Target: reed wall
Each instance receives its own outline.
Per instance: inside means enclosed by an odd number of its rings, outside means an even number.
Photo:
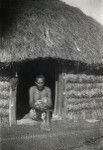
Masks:
[[[4,78],[6,79],[0,78],[1,79],[0,82],[0,126],[5,126],[9,124],[9,107],[10,93],[10,81],[9,83],[8,79]]]
[[[96,76],[92,75],[78,74],[77,75],[73,74],[66,74],[65,77],[65,93],[66,107],[67,117],[76,121],[78,120],[85,119],[102,119],[103,117],[103,76]]]

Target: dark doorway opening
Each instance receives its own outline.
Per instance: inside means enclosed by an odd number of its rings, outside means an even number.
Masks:
[[[52,108],[54,108],[55,92],[55,74],[57,71],[57,62],[51,59],[37,59],[34,61],[27,61],[20,64],[20,69],[18,74],[19,80],[17,90],[17,95],[16,112],[16,117],[17,119],[21,119],[30,111],[29,100],[29,88],[34,85],[35,77],[40,74],[43,74],[45,77],[46,81],[45,85],[49,87],[51,89],[52,95]]]

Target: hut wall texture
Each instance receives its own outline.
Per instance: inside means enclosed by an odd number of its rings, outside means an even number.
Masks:
[[[103,76],[99,76],[89,75],[81,74],[77,75],[71,74],[66,74],[65,77],[65,93],[66,107],[67,117],[72,120],[76,120],[75,121],[83,119],[102,119],[103,117]]]
[[[5,126],[9,124],[9,107],[10,93],[10,82],[6,80],[6,78],[3,80],[1,77],[0,84],[0,126]]]

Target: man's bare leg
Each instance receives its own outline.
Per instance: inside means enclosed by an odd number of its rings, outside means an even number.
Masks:
[[[43,121],[41,125],[41,127],[43,130],[50,131],[50,114],[48,110],[47,111],[42,113],[42,117]]]

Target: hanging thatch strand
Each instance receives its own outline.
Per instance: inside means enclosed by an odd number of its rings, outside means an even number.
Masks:
[[[15,7],[13,12],[13,5],[12,7],[12,11],[8,11],[9,13],[12,12],[12,14],[17,11],[18,12],[11,26],[5,34],[4,39],[4,49],[1,49],[0,56],[0,60],[5,62],[8,61],[19,61],[27,59],[33,59],[39,57],[49,57],[66,59],[80,61],[88,63],[103,63],[103,27],[100,25],[94,20],[83,14],[79,9],[71,7],[62,2],[58,0],[38,0],[32,1],[34,0],[25,1],[25,7],[23,7],[21,12],[20,5],[22,1],[18,1],[19,6],[16,6]],[[11,16],[11,14],[8,14],[8,21]]]

